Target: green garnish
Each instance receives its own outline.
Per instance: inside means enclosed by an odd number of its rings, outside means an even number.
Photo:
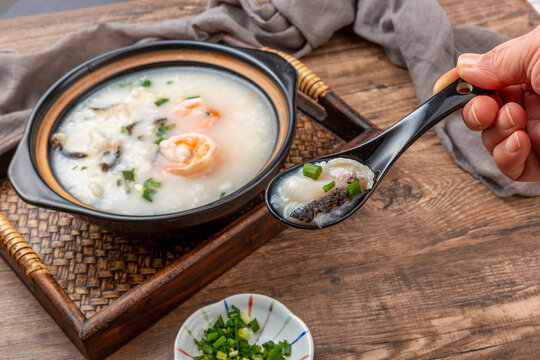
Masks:
[[[120,130],[120,131],[122,134],[126,133],[126,127],[124,126],[122,126]]]
[[[152,178],[149,178],[144,181],[143,186],[147,187],[148,188],[152,187],[155,188],[159,188],[161,185],[161,183],[156,181]]]
[[[157,191],[154,189],[145,187],[142,194],[142,197],[146,200],[150,202],[153,202],[153,197],[156,193]]]
[[[362,193],[362,189],[358,181],[355,180],[355,181],[350,184],[346,187],[346,192],[349,199],[352,200],[356,197]]]
[[[333,188],[335,187],[335,181],[334,181],[330,182],[330,183],[323,186],[323,190],[326,192],[327,192]]]
[[[173,128],[177,125],[174,123],[167,125],[165,123],[161,123],[157,131],[156,132],[156,136],[161,137],[165,135],[169,130],[173,129]]]
[[[222,192],[219,197],[220,199],[224,197],[226,194],[225,192]]]
[[[123,170],[122,173],[124,180],[128,182],[131,182],[135,180],[135,169],[131,169],[133,170]]]
[[[249,324],[249,325],[253,332],[257,332],[258,331],[260,327],[256,318],[254,318]]]
[[[248,341],[251,336],[260,330],[258,321],[254,318],[252,319],[246,312],[242,313],[236,306],[232,305],[225,322],[220,314],[214,324],[207,329],[200,340],[193,339],[200,352],[200,356],[195,356],[193,360],[285,360],[287,356],[291,356],[291,345],[285,340],[276,344],[272,341],[268,341],[261,346],[256,344],[250,345]]]
[[[312,179],[317,180],[320,176],[322,172],[322,167],[320,166],[309,163],[305,163],[303,167],[303,174],[304,176],[312,178]]]
[[[167,125],[163,122],[161,122],[155,134],[158,138],[154,141],[154,144],[159,145],[164,139],[165,141],[164,134],[165,136],[167,132],[172,129],[177,125],[174,123]]]
[[[117,179],[116,185],[119,187],[123,184],[122,183],[121,179]]]
[[[76,165],[72,167],[72,170],[76,170],[78,167],[78,165]]]
[[[198,98],[201,96],[197,95],[196,95],[194,96],[187,97],[183,100],[188,100]]]
[[[143,185],[137,184],[135,186],[136,189],[142,193],[142,197],[146,200],[153,203],[153,199],[154,195],[158,192],[154,189],[161,187],[161,183],[156,181],[152,178],[149,178],[144,181]]]
[[[158,99],[158,100],[154,102],[157,107],[158,105],[158,107],[169,101],[169,99],[167,98],[162,98]]]
[[[170,80],[165,83],[168,85],[170,85],[174,83],[174,81]]]
[[[89,168],[87,166],[83,166],[82,168],[81,166],[81,170],[85,170]]]
[[[145,87],[150,87],[151,85],[151,81],[146,79],[143,79],[139,80],[139,85]]]
[[[124,87],[132,86],[132,82],[121,82],[123,83],[119,83],[119,87],[123,88]]]

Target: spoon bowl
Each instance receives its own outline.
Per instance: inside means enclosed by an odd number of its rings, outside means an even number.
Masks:
[[[269,210],[278,220],[290,226],[303,229],[318,229],[333,225],[345,219],[361,207],[375,190],[392,165],[406,149],[428,130],[436,124],[458,109],[463,107],[468,101],[478,95],[487,95],[493,91],[478,88],[462,80],[458,79],[422,104],[405,117],[383,132],[364,143],[350,149],[298,164],[285,170],[272,179],[266,190],[266,203]],[[353,159],[369,167],[374,173],[373,187],[354,199],[340,215],[323,223],[293,221],[286,217],[272,200],[272,196],[277,193],[282,180],[295,172],[306,163],[313,163],[330,160],[338,157]]]

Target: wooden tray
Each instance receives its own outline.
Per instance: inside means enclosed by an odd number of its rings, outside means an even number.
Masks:
[[[183,231],[173,240],[127,238],[114,234],[67,214],[28,205],[19,198],[8,181],[0,181],[0,254],[77,347],[89,359],[104,358],[174,308],[181,302],[283,230],[284,226],[271,217],[264,204],[262,194],[240,213],[213,223]],[[379,131],[340,99],[314,74],[294,58],[282,53],[299,71],[298,127],[293,145],[284,165],[288,167],[303,160],[327,154],[347,145],[345,141],[361,142]],[[0,175],[5,172],[6,165],[13,148],[13,142],[0,145]],[[234,40],[226,37],[222,41],[238,45]]]

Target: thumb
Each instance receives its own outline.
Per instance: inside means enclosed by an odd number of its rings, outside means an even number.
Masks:
[[[457,69],[460,77],[474,85],[483,88],[493,90],[502,88],[510,85],[525,84],[529,84],[537,94],[540,94],[540,27],[537,27],[534,31],[518,38],[506,42],[496,47],[490,51],[484,54],[463,54],[458,58]]]

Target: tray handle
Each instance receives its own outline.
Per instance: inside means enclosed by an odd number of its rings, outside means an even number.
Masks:
[[[343,139],[349,141],[361,135],[363,139],[368,139],[381,131],[361,115],[345,102],[336,94],[311,70],[299,60],[292,56],[284,52],[268,47],[262,47],[261,50],[277,54],[289,62],[296,70],[299,77],[298,86],[298,90],[313,100],[324,109],[326,114],[322,116],[318,116],[317,109],[310,109],[313,117],[321,124],[335,133]],[[308,104],[303,104],[308,108],[314,108]]]
[[[26,275],[27,277],[31,274],[37,271],[43,271],[48,272],[47,267],[43,264],[38,256],[4,215],[0,214],[0,243],[3,248],[5,253],[11,258]]]
[[[286,60],[295,68],[298,73],[299,79],[298,85],[298,89],[305,94],[309,96],[314,100],[318,101],[321,95],[329,90],[329,88],[317,75],[300,61],[294,57],[288,54],[278,50],[272,48],[266,47],[262,47],[261,50],[274,53],[280,56]]]

